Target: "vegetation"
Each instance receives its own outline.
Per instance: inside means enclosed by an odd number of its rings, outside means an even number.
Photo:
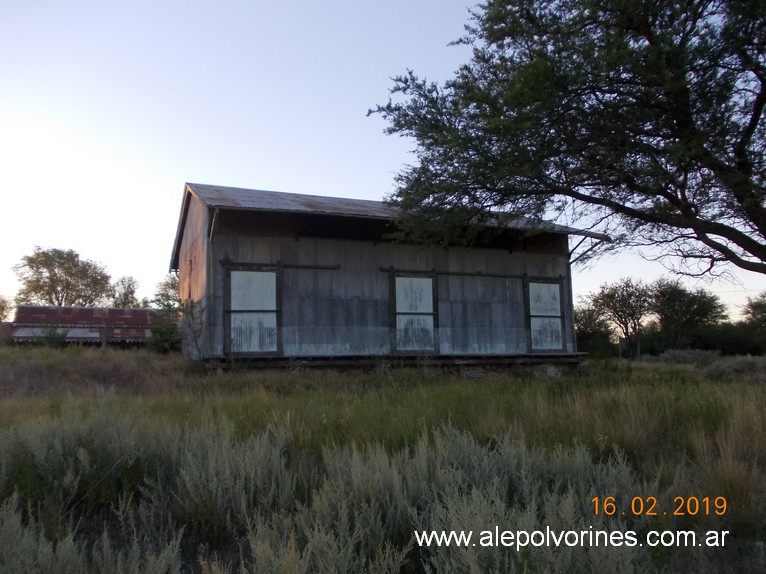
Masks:
[[[673,280],[662,278],[654,282],[651,287],[651,309],[656,317],[657,328],[663,339],[664,348],[676,349],[688,347],[691,333],[696,329],[704,328],[721,323],[726,317],[725,307],[717,296],[700,288],[692,291],[684,287],[678,279]]]
[[[732,322],[726,320],[725,307],[716,295],[700,288],[691,291],[676,280],[661,278],[648,285],[628,277],[617,282],[602,285],[598,291],[583,298],[575,309],[575,325],[579,349],[599,359],[623,353],[610,340],[617,333],[628,342],[628,357],[636,357],[640,354],[659,355],[669,350],[692,349],[718,352],[725,355],[761,355],[766,353],[766,330],[762,321],[760,305],[765,294],[749,299],[744,311],[744,320]]]
[[[82,260],[76,251],[52,248],[46,249],[36,247],[32,255],[24,256],[19,264],[14,267],[22,285],[16,297],[16,304],[87,307],[98,306],[111,306],[121,308],[146,308],[153,304],[147,298],[139,299],[137,295],[139,285],[136,279],[130,276],[123,276],[111,284],[111,278],[102,264],[88,260]],[[157,287],[157,302],[159,309],[164,310],[168,299],[167,291],[169,283],[166,278]],[[0,321],[8,309],[2,306],[11,302],[0,297]]]
[[[755,327],[762,328],[766,328],[766,292],[762,292],[756,297],[748,299],[743,312],[746,323]]]
[[[156,286],[155,297],[150,301],[151,306],[160,312],[160,321],[152,327],[152,336],[148,343],[149,349],[163,354],[180,351],[182,346],[181,333],[179,329],[179,318],[182,313],[183,307],[181,303],[179,291],[179,281],[177,275],[169,274]]]
[[[590,353],[591,357],[602,359],[612,356],[612,340],[614,333],[614,329],[607,318],[590,301],[586,301],[574,308],[574,324],[576,332],[578,350]]]
[[[12,303],[10,299],[4,296],[0,296],[0,322],[4,321],[10,313],[12,307]]]
[[[137,280],[130,276],[124,276],[117,280],[112,286],[112,297],[111,306],[118,308],[149,308],[150,302],[146,299],[139,300],[137,294],[139,285]]]
[[[766,361],[694,356],[680,362],[595,364],[589,375],[540,380],[526,372],[488,374],[480,380],[423,370],[296,372],[237,371],[206,373],[175,355],[81,349],[0,349],[0,566],[35,571],[289,572],[544,571],[548,572],[759,571],[766,565],[760,541],[766,533],[766,479],[760,471],[766,452],[766,386]],[[651,529],[731,530],[724,548],[529,548],[521,553],[498,548],[417,547],[414,530],[487,529],[498,525],[514,529],[632,529],[641,534]],[[592,497],[612,495],[619,500],[655,496],[662,508],[672,508],[674,496],[726,496],[728,509],[724,516],[594,516]]]
[[[82,260],[74,250],[46,249],[35,247],[33,254],[22,257],[22,262],[14,267],[22,285],[16,297],[16,304],[50,305],[55,306],[93,306],[106,303],[112,295],[112,288],[109,275],[101,264],[88,260]]]
[[[605,318],[618,329],[620,334],[627,341],[630,356],[636,356],[640,353],[639,334],[644,319],[652,309],[652,290],[640,280],[635,281],[629,278],[625,278],[614,284],[605,284],[600,287],[599,291],[590,297],[591,304],[596,313]]]
[[[425,229],[438,240],[451,240],[450,221],[484,221],[490,209],[534,218],[549,217],[608,233],[616,239],[614,245],[660,245],[679,270],[705,274],[724,261],[753,272],[766,273],[766,208],[764,204],[766,129],[766,13],[761,2],[734,0],[728,2],[648,0],[606,2],[525,0],[492,0],[477,6],[462,43],[473,46],[473,56],[442,86],[418,78],[413,72],[395,79],[390,102],[375,109],[389,122],[388,133],[415,138],[417,161],[400,172],[394,199],[408,216],[403,221],[403,234],[421,238]]]
[[[172,316],[178,317],[182,310],[182,306],[179,291],[179,278],[174,274],[169,274],[156,287],[155,295],[151,302],[152,306],[158,309],[162,312]]]

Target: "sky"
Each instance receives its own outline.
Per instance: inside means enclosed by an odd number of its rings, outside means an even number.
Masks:
[[[385,121],[367,110],[387,101],[392,77],[413,69],[418,75],[442,83],[471,55],[467,47],[448,45],[462,36],[473,3],[463,0],[337,0],[325,3],[302,0],[162,0],[99,1],[3,0],[0,4],[0,245],[0,294],[12,298],[20,287],[12,267],[37,247],[76,250],[82,258],[102,263],[114,279],[129,275],[139,280],[139,295],[149,297],[167,273],[185,182],[190,182],[329,196],[379,200],[393,192],[396,172],[413,160],[413,141],[384,134]],[[625,252],[572,271],[575,296],[585,296],[600,285],[628,276],[649,281],[668,273],[660,264],[647,262],[637,252]],[[766,277],[735,271],[731,281],[684,281],[691,287],[704,287],[720,296],[735,317],[746,298],[766,289]]]

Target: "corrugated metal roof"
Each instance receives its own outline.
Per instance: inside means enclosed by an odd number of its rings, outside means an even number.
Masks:
[[[207,205],[214,208],[242,209],[275,212],[291,212],[320,213],[384,219],[391,219],[396,213],[394,209],[378,201],[330,197],[227,187],[198,184],[187,184],[190,190],[194,193]]]
[[[12,325],[11,339],[17,342],[37,340],[45,336],[46,327],[56,327],[60,334],[65,334],[68,342],[89,342],[105,340],[109,342],[146,342],[151,336],[151,325],[158,323],[158,313],[149,309],[96,308],[39,306],[21,305],[17,307],[14,321]]]
[[[399,215],[397,209],[381,201],[341,198],[270,191],[191,183],[186,183],[170,265],[171,272],[178,270],[181,243],[184,231],[190,195],[197,196],[208,208],[217,209],[246,210],[279,213],[307,213],[333,215],[355,218],[368,218],[382,220],[393,220]],[[495,223],[487,225],[527,231],[540,231],[552,233],[583,236],[606,241],[610,240],[607,235],[577,229],[548,222],[522,218],[506,219],[499,213]]]
[[[157,322],[157,311],[150,309],[92,307],[66,307],[21,305],[16,308],[14,323],[22,323],[30,325],[40,324],[45,325],[75,326],[88,325],[107,325],[116,327],[137,326],[147,326]]]
[[[398,209],[379,201],[330,197],[249,189],[186,183],[188,189],[195,194],[209,207],[277,212],[321,213],[354,217],[366,217],[386,220],[396,218]],[[555,233],[583,235],[601,239],[608,239],[606,236],[548,222],[519,217],[506,220],[500,218],[502,214],[498,214],[496,225],[513,229],[546,231]]]

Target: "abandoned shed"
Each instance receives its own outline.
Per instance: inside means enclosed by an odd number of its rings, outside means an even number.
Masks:
[[[11,325],[10,340],[17,344],[43,342],[52,338],[56,338],[67,344],[127,346],[138,346],[146,344],[152,335],[151,331],[152,325],[158,322],[158,312],[148,309],[96,308],[21,305],[16,308],[15,318]]]
[[[396,211],[382,202],[324,197],[186,183],[170,269],[179,273],[179,291],[185,306],[182,333],[185,354],[207,360],[245,358],[269,364],[288,362],[352,361],[385,359],[478,362],[576,361],[578,357],[574,333],[568,235],[598,236],[549,223],[530,229],[529,221],[506,225],[490,244],[479,247],[443,247],[406,244],[387,240]]]

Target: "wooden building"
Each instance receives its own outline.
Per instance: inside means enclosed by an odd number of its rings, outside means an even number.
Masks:
[[[381,202],[322,197],[194,184],[186,184],[170,268],[179,274],[180,296],[186,307],[182,330],[185,354],[207,360],[250,359],[264,364],[377,361],[497,362],[574,361],[578,357],[574,333],[568,238],[571,233],[602,238],[551,223],[533,227],[526,220],[497,229],[481,247],[442,247],[405,244],[385,239],[396,211]]]

